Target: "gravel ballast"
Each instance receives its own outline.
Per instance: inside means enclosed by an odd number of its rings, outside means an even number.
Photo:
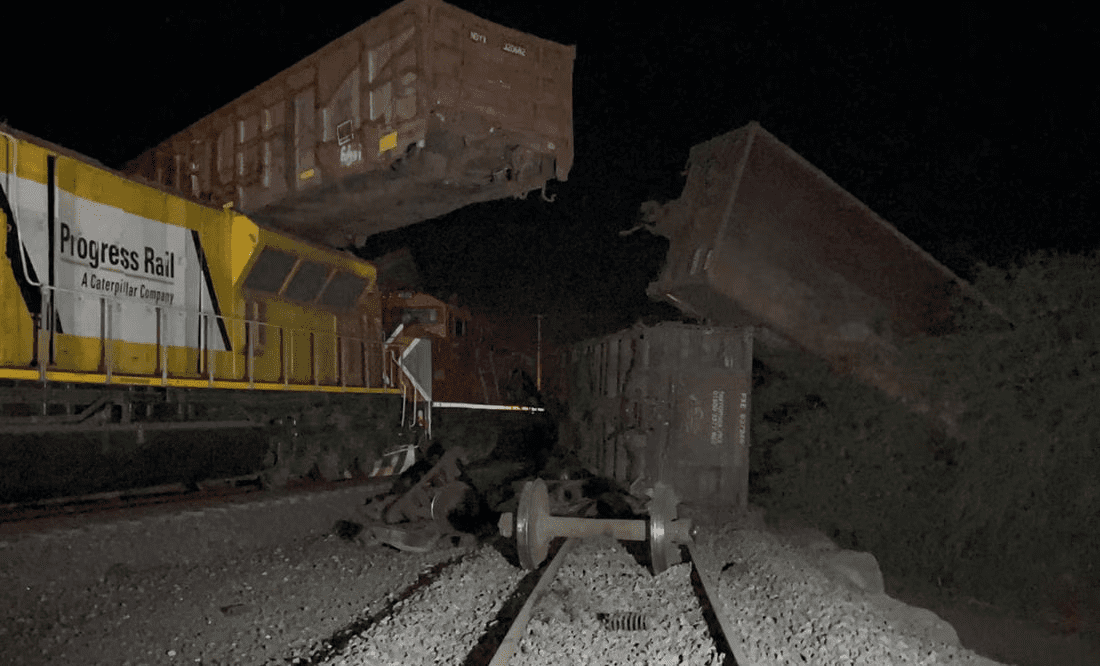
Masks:
[[[836,566],[837,559],[835,547],[798,547],[767,531],[725,527],[703,535],[696,550],[702,565],[719,574],[718,592],[728,620],[740,635],[732,639],[740,642],[742,652],[755,664],[916,664],[969,664],[990,666],[996,663],[959,646],[950,626],[929,612],[903,605],[881,594],[881,572],[875,582],[854,574],[850,568]]]
[[[332,534],[332,516],[367,499],[367,490],[343,490],[338,502],[324,492],[308,499],[269,498],[250,507],[165,513],[112,523],[0,536],[0,654],[11,664],[345,664],[480,663],[467,658],[498,621],[501,606],[527,574],[489,544],[468,548],[442,546],[426,554],[401,552],[380,544],[348,541]],[[900,604],[882,595],[872,559],[825,545],[797,544],[765,529],[704,528],[694,550],[715,581],[739,648],[758,664],[992,664],[953,642],[954,631],[931,613]],[[690,584],[690,564],[678,565],[653,578],[621,544],[607,541],[580,544],[559,573],[563,577],[537,610],[513,663],[569,664],[720,663]],[[244,535],[259,535],[256,547]],[[307,529],[300,520],[315,515]]]
[[[545,664],[683,664],[711,666],[721,663],[721,658],[709,633],[700,604],[693,591],[690,564],[678,564],[655,576],[637,562],[620,543],[607,536],[582,542],[568,556],[546,594],[535,607],[526,635],[510,663],[514,666]]]
[[[509,564],[496,550],[486,546],[475,551],[454,566],[441,570],[430,584],[392,607],[392,612],[353,637],[339,654],[324,662],[327,666],[398,664],[413,666],[423,664],[462,664],[495,619],[504,602],[510,597],[525,572]]]

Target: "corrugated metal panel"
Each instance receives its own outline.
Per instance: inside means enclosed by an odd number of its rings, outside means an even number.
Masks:
[[[747,507],[749,424],[751,401],[752,329],[696,326],[664,322],[654,327],[636,327],[577,345],[570,354],[569,437],[580,458],[594,472],[636,488],[663,481],[673,486],[682,500],[697,506],[709,506],[741,511]]]
[[[574,49],[489,22],[438,0],[405,0],[184,130],[127,165],[126,171],[215,204],[231,203],[257,220],[311,239],[342,247],[350,241],[438,216],[471,203],[522,194],[543,186],[551,178],[565,181],[573,162],[572,87]]]
[[[681,197],[658,211],[655,230],[671,239],[663,274],[649,288],[649,296],[666,300],[689,314],[718,324],[765,326],[896,397],[913,398],[911,383],[894,367],[895,341],[913,334],[934,332],[952,321],[952,294],[962,292],[981,302],[981,297],[971,287],[757,123],[751,124],[691,148],[687,181]]]

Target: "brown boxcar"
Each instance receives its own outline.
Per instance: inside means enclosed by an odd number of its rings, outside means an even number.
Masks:
[[[222,205],[228,204],[271,226],[340,247],[373,234],[435,217],[471,203],[527,193],[552,179],[565,180],[573,162],[572,109],[572,71],[575,49],[497,25],[438,0],[405,0],[170,138],[128,164],[125,170],[186,194]]]
[[[743,512],[747,506],[749,429],[752,377],[752,329],[712,327],[667,322],[651,327],[638,326],[574,346],[568,353],[569,391],[568,421],[561,427],[566,442],[593,473],[614,479],[636,492],[659,481],[670,484],[697,517],[715,516],[722,512]]]
[[[680,198],[655,212],[655,231],[671,239],[666,264],[659,278],[648,287],[649,296],[671,302],[687,314],[718,324],[764,326],[895,397],[918,400],[912,379],[900,372],[896,362],[896,341],[911,335],[933,333],[952,321],[952,294],[961,292],[980,302],[983,298],[970,286],[756,122],[691,148],[686,185]]]

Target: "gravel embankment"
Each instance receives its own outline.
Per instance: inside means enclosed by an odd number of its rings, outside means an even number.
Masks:
[[[719,528],[702,537],[696,550],[705,567],[719,573],[718,592],[730,623],[740,632],[741,649],[751,663],[783,666],[789,664],[919,665],[947,664],[992,666],[996,663],[959,646],[953,628],[929,612],[903,605],[880,593],[881,575],[860,575],[858,570],[836,568],[838,551],[830,543],[818,548],[796,547],[765,530]]]

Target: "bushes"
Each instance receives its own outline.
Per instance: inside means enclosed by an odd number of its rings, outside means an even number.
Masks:
[[[954,438],[933,429],[929,422],[854,381],[831,374],[823,364],[800,355],[763,351],[761,382],[754,395],[752,470],[757,501],[777,511],[796,511],[833,532],[845,545],[874,551],[887,571],[924,574],[969,594],[1026,608],[1049,579],[1071,577],[1082,586],[1097,585],[1100,571],[1100,499],[1100,261],[1100,253],[1064,256],[1038,254],[1009,269],[980,266],[974,286],[1003,312],[967,308],[951,335],[912,342],[902,351],[912,368],[928,378],[924,389],[937,401],[961,406]]]
[[[988,585],[996,584],[998,568],[1039,589],[1047,579],[1065,575],[1088,576],[1091,564],[1100,560],[1100,494],[1100,418],[1096,413],[1100,391],[1100,252],[1087,255],[1038,254],[1007,270],[982,266],[975,286],[1003,309],[1006,321],[974,314],[961,320],[959,330],[934,349],[924,344],[909,351],[915,362],[937,369],[934,390],[955,396],[965,407],[959,425],[967,446],[962,450],[953,490],[956,499],[950,516],[955,530],[948,545],[972,562],[966,573]]]
[[[824,363],[801,353],[758,349],[760,383],[754,387],[753,441],[750,456],[753,499],[778,514],[796,514],[816,524],[845,547],[873,551],[886,568],[896,570],[927,569],[930,576],[936,572],[936,547],[929,537],[942,529],[944,471],[948,464],[929,447],[933,437],[924,418],[911,413],[872,388],[831,373]]]

